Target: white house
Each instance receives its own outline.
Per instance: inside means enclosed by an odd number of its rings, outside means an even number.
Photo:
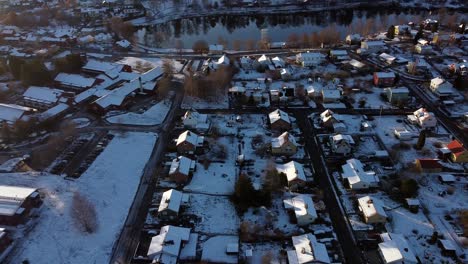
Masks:
[[[310,195],[301,194],[290,199],[282,200],[286,210],[293,210],[297,221],[297,225],[302,226],[306,226],[313,223],[318,218],[317,213],[315,209],[314,204]]]
[[[383,263],[386,264],[414,264],[419,263],[408,242],[401,234],[391,233],[384,233],[380,235],[383,242],[378,245],[378,251]]]
[[[325,60],[326,56],[320,53],[316,52],[307,52],[305,53],[298,53],[296,56],[296,62],[304,67],[315,66],[321,63]]]
[[[397,58],[391,55],[386,53],[383,53],[379,55],[379,58],[380,60],[385,62],[390,65],[393,64],[396,59]]]
[[[288,263],[293,264],[318,263],[331,263],[326,246],[322,243],[319,243],[314,235],[310,233],[298,236],[293,236],[292,239],[293,245],[295,249],[287,251]]]
[[[286,81],[287,80],[291,79],[292,76],[290,70],[286,68],[282,68],[280,71],[281,79]]]
[[[188,109],[182,118],[182,121],[185,128],[205,132],[209,130],[210,126],[210,122],[207,114],[201,114],[197,111],[194,109],[190,109],[189,111]]]
[[[59,100],[63,93],[63,91],[61,90],[44,87],[30,86],[23,94],[23,101],[24,105],[35,108],[43,110],[50,108],[57,104]]]
[[[198,234],[191,233],[190,228],[179,227],[167,225],[162,227],[159,234],[153,237],[152,237],[148,251],[147,256],[154,261],[160,263],[165,263],[174,264],[178,263],[178,260],[190,260],[196,257],[196,246],[198,238]]]
[[[285,61],[281,58],[277,56],[271,59],[272,62],[276,69],[277,68],[284,68],[286,65]]]
[[[364,217],[366,223],[373,224],[386,223],[387,221],[387,217],[388,217],[385,211],[383,202],[377,198],[368,196],[365,196],[358,199],[358,206]]]
[[[264,66],[267,66],[271,64],[271,61],[269,57],[264,54],[257,59],[257,63]]]
[[[181,192],[174,189],[163,192],[160,204],[158,210],[158,217],[163,220],[175,220],[178,216],[180,209],[182,205],[186,205],[188,202],[189,196]]]
[[[338,135],[331,136],[330,139],[330,143],[332,152],[335,153],[339,154],[346,155],[350,154],[355,143],[353,139],[350,135],[336,134]]]
[[[408,115],[407,117],[410,122],[418,125],[422,128],[427,129],[433,128],[437,126],[437,120],[433,113],[432,112],[428,112],[425,108],[420,108],[413,113],[413,115]]]
[[[361,49],[364,49],[371,53],[373,53],[381,51],[385,49],[386,47],[384,42],[380,40],[374,41],[367,41],[367,40],[361,42]]]
[[[451,96],[453,91],[453,87],[452,84],[440,77],[436,77],[436,78],[431,79],[430,86],[431,91],[437,95],[439,97],[446,98]]]
[[[204,137],[196,134],[188,130],[180,134],[176,142],[176,146],[179,153],[193,153],[197,150],[195,149],[202,147],[204,142]]]
[[[323,89],[322,92],[323,103],[329,103],[338,102],[341,98],[341,91],[337,89]]]
[[[348,183],[351,189],[356,190],[360,190],[367,189],[373,187],[378,187],[379,179],[375,172],[371,171],[365,171],[362,163],[358,160],[353,158],[346,161],[346,164],[342,165],[342,177],[344,181]]]
[[[0,127],[2,127],[5,123],[8,127],[12,128],[16,121],[19,120],[23,120],[25,119],[27,114],[29,114],[33,113],[37,111],[36,109],[22,106],[13,104],[4,104],[0,103]]]
[[[298,187],[303,185],[306,181],[306,178],[304,170],[303,165],[295,161],[290,161],[289,163],[276,165],[276,168],[278,172],[283,173],[286,175],[289,187],[289,188],[293,189],[297,189]]]

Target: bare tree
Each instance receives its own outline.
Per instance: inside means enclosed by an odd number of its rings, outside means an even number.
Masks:
[[[168,59],[163,59],[162,67],[164,75],[167,77],[171,78],[175,71],[174,65],[172,60]]]
[[[251,39],[247,39],[245,45],[247,50],[255,50],[256,46],[255,44],[255,40]]]
[[[93,233],[97,231],[98,225],[97,213],[94,205],[84,196],[77,192],[75,192],[72,199],[71,212],[71,216],[75,223],[76,227],[84,232],[89,233]]]
[[[242,45],[242,41],[241,40],[237,40],[237,39],[233,41],[233,46],[232,48],[237,51],[241,50]]]
[[[199,54],[206,53],[209,51],[209,47],[207,42],[203,40],[198,40],[193,44],[192,48],[195,53],[201,53]]]

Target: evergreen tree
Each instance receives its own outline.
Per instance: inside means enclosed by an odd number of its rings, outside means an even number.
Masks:
[[[418,149],[419,150],[423,148],[425,144],[426,138],[426,131],[424,130],[423,129],[420,133],[417,144],[415,145],[415,149]]]
[[[395,37],[395,27],[396,26],[392,25],[388,28],[387,35],[386,33],[387,38],[392,39],[396,38]]]

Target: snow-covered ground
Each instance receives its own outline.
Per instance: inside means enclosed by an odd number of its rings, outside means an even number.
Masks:
[[[238,235],[239,220],[234,207],[228,197],[199,194],[191,193],[190,196],[190,206],[188,207],[186,212],[190,214],[194,214],[200,218],[200,222],[195,227],[193,231],[204,234],[215,234]]]
[[[141,114],[137,113],[127,113],[119,115],[112,116],[107,118],[106,120],[111,123],[117,124],[134,125],[138,125],[149,126],[158,125],[162,123],[166,117],[168,112],[170,109],[172,102],[167,100],[165,100],[156,104]]]
[[[71,120],[76,126],[78,128],[82,128],[86,127],[90,125],[90,120],[87,118],[77,118],[72,120]]]
[[[237,236],[216,236],[209,239],[205,242],[203,244],[202,261],[213,263],[238,263],[238,256],[235,254],[229,254],[231,255],[226,254],[226,249],[228,244],[238,244],[239,240]]]
[[[18,263],[26,259],[33,263],[43,264],[58,263],[108,263],[114,242],[118,236],[127,215],[145,165],[151,154],[158,135],[151,133],[144,133],[130,132],[125,134],[116,134],[114,138],[83,175],[75,181],[68,181],[59,176],[33,172],[22,174],[2,174],[0,178],[0,184],[26,186],[40,188],[45,195],[44,202],[40,211],[37,223],[27,235],[18,240],[18,247],[13,253],[13,257]],[[76,227],[70,213],[73,195],[76,191],[87,198],[96,207],[98,227],[96,232],[91,234],[84,233]]]
[[[133,70],[135,70],[141,73],[142,73],[150,69],[157,67],[162,67],[164,61],[160,58],[146,58],[128,57],[124,57],[123,59],[117,62],[117,63],[124,64],[131,66]],[[183,64],[178,61],[174,60],[172,60],[172,65],[173,63],[174,68],[177,72],[181,70],[183,66]]]
[[[236,171],[235,166],[232,162],[231,164],[225,163],[211,163],[207,169],[204,168],[202,164],[197,164],[197,169],[194,173],[193,177],[190,183],[183,189],[186,191],[199,193],[214,194],[228,195],[233,193],[236,179]]]
[[[229,107],[229,99],[227,93],[223,95],[218,97],[212,97],[208,98],[205,100],[199,98],[186,95],[185,95],[182,103],[181,108],[185,109],[189,109],[193,108],[198,109],[228,109]]]

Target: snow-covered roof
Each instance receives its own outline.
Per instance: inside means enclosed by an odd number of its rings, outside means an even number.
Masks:
[[[4,121],[11,124],[22,117],[25,112],[37,111],[35,109],[18,105],[10,104],[6,104],[0,103],[0,122]]]
[[[172,161],[169,172],[169,174],[174,174],[172,173],[178,172],[185,175],[189,175],[191,169],[194,169],[195,165],[195,161],[183,156],[180,156]]]
[[[196,120],[197,123],[206,123],[208,120],[208,115],[206,114],[202,114],[197,111],[194,109],[191,109],[187,110],[182,119],[183,119],[184,123],[187,120],[191,119]]]
[[[293,209],[297,219],[298,218],[304,216],[310,216],[315,219],[316,217],[317,219],[317,213],[315,209],[314,204],[310,195],[301,194],[289,199],[287,199],[283,201],[284,205],[286,209]]]
[[[386,53],[383,53],[379,55],[380,58],[388,61],[393,61],[397,58],[391,55]]]
[[[148,82],[153,81],[158,78],[162,76],[163,75],[163,71],[161,67],[158,66],[146,72],[141,75],[141,79],[142,83],[144,83]]]
[[[317,52],[306,52],[302,53],[298,53],[296,56],[301,59],[306,61],[309,60],[324,59],[326,56],[324,54]]]
[[[345,50],[331,50],[330,53],[331,56],[344,56],[348,55],[348,52]]]
[[[281,148],[285,143],[290,142],[295,145],[297,145],[295,138],[287,132],[283,132],[279,137],[273,138],[272,137],[271,144],[272,148]]]
[[[353,59],[349,61],[349,64],[356,68],[361,68],[365,66],[365,64],[355,59]]]
[[[46,120],[47,119],[58,115],[69,109],[69,107],[68,105],[63,103],[60,103],[55,106],[43,112],[39,115],[39,119],[42,121]]]
[[[14,215],[20,208],[25,199],[32,195],[38,189],[24,187],[0,185],[0,215],[4,215],[9,216]]]
[[[288,251],[288,263],[296,263],[300,264],[317,262],[322,263],[331,263],[328,254],[326,247],[324,244],[317,242],[316,238],[313,234],[310,233],[298,236],[293,236],[292,239],[293,245],[295,249],[294,251]]]
[[[178,145],[184,142],[188,142],[193,145],[196,146],[203,144],[203,142],[204,138],[188,130],[179,135],[179,136],[177,140],[176,145]]]
[[[443,173],[439,175],[441,180],[444,182],[455,182],[455,178],[454,175],[447,173]]]
[[[132,45],[131,44],[128,40],[122,39],[124,40],[117,41],[116,44],[117,45],[123,48],[128,48]]]
[[[110,62],[100,61],[92,59],[93,60],[88,60],[88,62],[81,68],[86,71],[87,71],[103,73],[113,79],[118,77],[119,73],[125,65]]]
[[[434,85],[440,85],[446,81],[444,79],[440,77],[436,77],[436,78],[431,79],[431,84]]]
[[[386,218],[388,216],[387,215],[384,209],[384,205],[382,201],[380,199],[373,197],[369,196],[365,196],[358,199],[358,203],[363,212],[363,213],[366,217],[370,217],[375,215],[379,215]]]
[[[47,88],[49,87],[43,87],[31,86],[23,93],[23,97],[28,100],[33,101],[43,102],[45,103],[52,104],[57,103],[57,102],[62,94],[62,90]]]
[[[406,87],[400,87],[396,88],[390,88],[391,92],[394,94],[405,94],[409,93],[409,89]]]
[[[97,99],[94,103],[98,104],[100,106],[104,109],[111,106],[120,106],[129,95],[134,92],[138,89],[140,88],[140,84],[138,80],[133,80],[133,81],[126,83],[123,85],[107,93],[101,97]]]
[[[159,235],[152,237],[149,248],[147,254],[148,257],[156,260],[160,260],[164,258],[171,260],[169,263],[176,263],[178,257],[182,246],[182,242],[188,242],[190,239],[190,229],[181,227],[167,225],[162,227]],[[176,262],[172,262],[173,259]]]
[[[354,140],[351,135],[338,134],[333,136],[332,135],[332,139],[334,142],[338,142],[343,141],[348,142],[350,144],[355,144]]]
[[[279,109],[278,109],[274,111],[270,113],[269,112],[269,116],[270,124],[272,124],[280,120],[282,120],[290,124],[291,122],[288,114],[285,112]]]
[[[286,174],[288,182],[294,181],[295,180],[306,181],[306,177],[304,171],[303,165],[295,161],[290,161],[290,162],[280,165],[282,164],[277,165],[276,167],[278,171]]]
[[[364,40],[366,41],[362,41],[367,44],[368,47],[375,46],[382,46],[386,44],[383,41],[379,40],[374,41]]]
[[[6,161],[0,165],[0,172],[12,172],[18,164],[24,160],[26,158],[24,157],[15,157],[17,158],[13,158]]]
[[[157,212],[161,212],[165,210],[169,210],[178,213],[182,202],[183,193],[179,191],[172,189],[163,193],[162,196],[160,204]]]
[[[55,78],[55,82],[59,82],[63,85],[84,89],[85,88],[90,88],[94,84],[96,80],[93,78],[88,78],[77,74],[59,73]]]
[[[418,263],[417,259],[409,245],[406,239],[401,234],[389,233],[381,234],[381,237],[384,242],[383,242],[378,245],[383,259],[384,263]]]
[[[328,99],[339,100],[341,97],[341,91],[337,89],[323,89],[322,92],[323,97]]]
[[[343,178],[348,180],[349,184],[352,185],[362,182],[369,184],[375,184],[379,182],[379,178],[375,174],[375,172],[371,171],[365,171],[363,167],[364,167],[362,163],[358,160],[353,158],[354,159],[351,159],[347,160],[345,165],[342,165],[342,169],[343,171],[342,176]]]
[[[230,62],[229,58],[225,55],[221,56],[217,61],[217,64],[221,64],[228,65]]]
[[[445,239],[439,239],[439,241],[442,246],[444,250],[456,251],[456,248],[454,244],[451,240]]]

